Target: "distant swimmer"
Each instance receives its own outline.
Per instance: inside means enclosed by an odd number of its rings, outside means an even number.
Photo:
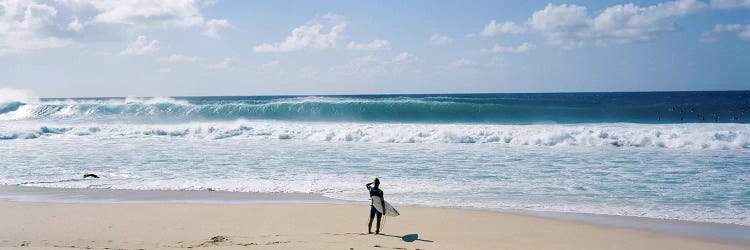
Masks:
[[[376,215],[377,217],[376,234],[379,234],[381,222],[382,213],[377,210],[374,206],[374,203],[371,203],[369,219],[368,226],[368,234],[372,233],[371,230],[373,220]],[[373,182],[365,184],[367,188],[371,197],[373,196],[383,198],[383,191],[379,189],[380,180],[376,177]]]
[[[100,178],[98,175],[94,174],[84,174],[83,177],[84,179],[89,177],[94,178]]]

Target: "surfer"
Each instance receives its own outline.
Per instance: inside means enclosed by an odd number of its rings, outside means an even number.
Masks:
[[[383,214],[377,210],[371,201],[371,206],[368,225],[368,234],[372,233],[371,230],[373,219],[376,215],[377,217],[376,234],[379,234],[381,222],[381,218]],[[365,184],[368,190],[371,197],[375,196],[378,197],[383,198],[383,191],[379,189],[380,180],[376,177],[373,182]]]

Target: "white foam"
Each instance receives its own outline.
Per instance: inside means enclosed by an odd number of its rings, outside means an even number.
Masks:
[[[169,104],[182,105],[186,106],[191,105],[188,101],[175,99],[176,98],[166,97],[151,97],[147,98],[139,97],[126,97],[124,101],[123,100],[123,104],[134,103],[145,104],[149,105],[154,104],[165,104],[163,103]]]
[[[395,204],[592,213],[732,223],[750,225],[749,209],[745,205],[749,175],[745,168],[749,153],[746,147],[729,150],[709,150],[739,139],[749,129],[740,124],[647,125],[635,124],[540,125],[524,126],[405,124],[370,124],[292,123],[237,121],[222,123],[145,124],[48,124],[13,122],[0,124],[0,134],[15,130],[15,141],[0,141],[0,168],[8,169],[0,174],[0,184],[65,188],[91,188],[149,190],[216,190],[242,192],[314,193],[333,198],[366,202],[367,196],[363,184],[377,175],[384,181],[387,198]],[[100,173],[101,179],[81,179],[83,173]],[[685,144],[685,140],[708,140],[709,142]],[[600,140],[619,140],[621,147]],[[717,144],[711,147],[692,147],[703,144]]]
[[[750,124],[673,124],[661,125],[639,124],[596,124],[574,125],[484,125],[424,124],[368,123],[325,123],[303,122],[249,121],[240,120],[232,122],[220,122],[172,124],[109,124],[105,123],[81,124],[60,124],[40,122],[22,122],[0,124],[0,137],[7,139],[29,139],[54,136],[64,137],[79,136],[93,136],[105,138],[128,136],[154,137],[163,136],[213,140],[219,139],[303,140],[314,141],[376,143],[489,143],[522,146],[565,146],[608,147],[643,147],[709,149],[743,149],[750,148]]]
[[[33,91],[25,89],[1,88],[0,89],[0,104],[5,103],[17,102],[26,103],[31,103],[38,102],[39,98]]]
[[[315,103],[347,104],[360,103],[430,103],[427,101],[417,99],[398,97],[391,98],[373,99],[355,98],[337,97],[315,96],[306,96],[300,97],[285,98],[271,101],[266,104],[272,105],[277,104],[292,104]]]

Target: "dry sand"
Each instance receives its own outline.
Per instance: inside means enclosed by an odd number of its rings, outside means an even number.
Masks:
[[[388,218],[382,235],[366,235],[366,222],[369,208],[365,206],[328,204],[253,204],[249,205],[163,204],[73,204],[0,201],[0,247],[31,249],[173,249],[177,248],[266,249],[750,249],[750,246],[721,244],[650,231],[591,225],[582,223],[502,213],[439,208],[401,207],[402,216]]]

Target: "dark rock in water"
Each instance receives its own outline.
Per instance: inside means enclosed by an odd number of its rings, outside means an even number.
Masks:
[[[83,178],[89,178],[87,177],[96,178],[100,178],[98,175],[94,174],[84,174]]]

